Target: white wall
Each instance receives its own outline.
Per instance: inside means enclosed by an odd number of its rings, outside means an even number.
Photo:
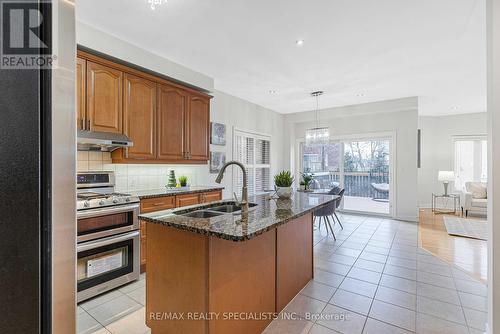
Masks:
[[[283,146],[283,115],[257,105],[221,92],[215,91],[214,97],[211,101],[211,121],[226,124],[226,146],[219,146],[211,145],[212,151],[226,152],[226,161],[232,160],[232,133],[234,128],[266,134],[271,136],[271,175],[284,168],[281,154]],[[97,152],[79,152],[77,166],[79,171],[92,171],[109,170],[116,172],[116,191],[127,192],[137,190],[160,189],[166,184],[169,170],[174,169],[177,177],[183,175],[188,176],[188,183],[195,185],[215,185],[216,174],[210,174],[208,165],[129,164],[112,164],[110,154]],[[232,169],[228,168],[222,183],[225,189],[223,194],[225,198],[229,198],[233,195],[232,184]]]
[[[359,105],[327,109],[321,110],[321,125],[329,125],[331,136],[345,136],[381,132],[392,132],[396,134],[396,154],[395,161],[396,183],[396,203],[395,218],[412,221],[417,221],[418,214],[417,205],[417,162],[416,158],[417,142],[418,108],[418,98],[407,98]],[[297,160],[294,155],[296,139],[303,138],[306,129],[314,125],[314,112],[301,113],[286,115],[285,120],[287,127],[287,132],[284,155],[292,169]]]
[[[161,74],[192,86],[197,87],[210,92],[214,90],[214,80],[210,77],[173,62],[163,57],[145,50],[86,24],[77,20],[76,25],[76,40],[77,44],[131,63]]]
[[[437,180],[438,170],[454,170],[454,151],[453,136],[470,135],[485,135],[487,131],[487,117],[486,113],[474,113],[470,114],[443,116],[438,117],[424,116],[419,117],[419,127],[421,130],[422,141],[421,158],[421,167],[418,171],[418,199],[419,207],[431,207],[431,196],[432,192],[440,194],[444,192],[442,183]],[[454,185],[451,185],[452,191],[454,191]]]
[[[500,216],[500,176],[500,0],[487,0],[487,14],[488,74],[488,141],[489,145],[488,152],[488,225],[489,229],[488,238],[488,324],[486,334],[500,333]]]

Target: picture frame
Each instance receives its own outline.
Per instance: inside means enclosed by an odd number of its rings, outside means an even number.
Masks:
[[[214,151],[210,152],[210,165],[209,163],[210,168],[210,172],[211,174],[215,174],[219,173],[222,167],[226,162],[226,153],[224,152],[212,152]]]
[[[226,144],[226,125],[221,123],[213,122],[211,122],[211,128],[210,143],[213,145],[225,146]]]

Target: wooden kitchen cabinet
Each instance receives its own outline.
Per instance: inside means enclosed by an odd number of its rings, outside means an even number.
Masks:
[[[145,72],[133,67],[80,50],[78,50],[76,73],[77,89],[77,125],[78,129],[104,132],[123,133],[133,140],[133,147],[115,150],[112,154],[113,163],[206,164],[209,158],[209,146],[210,102],[211,96],[153,74]]]
[[[180,207],[193,205],[200,204],[200,194],[188,194],[184,195],[180,195],[176,196],[176,207]]]
[[[205,161],[209,159],[209,122],[210,116],[209,99],[196,96],[189,96],[189,109],[186,128],[187,130],[187,149],[189,160],[203,160]]]
[[[173,160],[183,160],[187,158],[186,153],[186,128],[187,106],[187,94],[180,89],[166,85],[159,85],[157,92],[158,98],[158,134],[157,138],[158,146],[158,159]]]
[[[113,152],[113,157],[126,160],[133,159],[156,159],[156,83],[151,81],[125,72],[123,81],[124,85],[123,116],[124,134],[128,136],[133,142],[133,146]]]
[[[122,133],[122,88],[123,72],[110,67],[89,61],[87,61],[86,66],[87,78],[86,80],[87,130],[105,132]]]
[[[86,60],[81,58],[77,58],[76,67],[76,104],[77,114],[76,118],[77,122],[77,129],[81,130],[85,129],[86,123]]]
[[[141,213],[146,213],[163,210],[171,209],[176,207],[176,205],[175,196],[165,196],[163,197],[148,198],[140,201],[141,211]]]
[[[213,191],[211,192],[207,192],[200,194],[200,202],[203,203],[210,203],[216,201],[218,201],[222,199],[222,192],[220,191]]]

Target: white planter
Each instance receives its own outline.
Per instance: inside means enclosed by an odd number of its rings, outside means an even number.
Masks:
[[[276,190],[278,197],[283,198],[290,198],[292,193],[292,187],[276,187]]]

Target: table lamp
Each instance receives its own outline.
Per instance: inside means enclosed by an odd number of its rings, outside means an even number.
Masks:
[[[455,180],[455,176],[454,171],[439,171],[438,174],[438,181],[442,181],[444,185],[444,196],[449,196],[448,191],[448,186],[449,182],[453,182]]]

